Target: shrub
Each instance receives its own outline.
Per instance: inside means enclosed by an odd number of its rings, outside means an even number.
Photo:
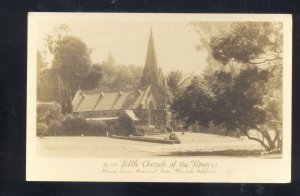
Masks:
[[[148,135],[152,133],[154,129],[154,128],[143,125],[139,125],[137,126],[136,127],[137,131],[145,135],[147,135],[148,133]]]
[[[135,130],[133,131],[133,135],[136,136],[144,136],[146,131],[145,130],[144,128],[139,128],[141,127],[136,126]]]
[[[136,131],[142,134],[146,134],[148,131],[149,127],[141,125],[137,125],[136,127]]]
[[[64,118],[63,114],[61,114],[61,109],[59,104],[55,102],[53,103],[39,103],[37,106],[37,130],[36,128],[37,134],[39,137],[42,132],[42,135],[56,135],[56,130],[59,130],[59,127]],[[44,130],[47,128],[47,131]]]
[[[144,125],[138,125],[137,124],[136,129],[137,134],[149,135],[153,135],[163,133],[163,130],[162,129],[158,129],[153,127],[149,127]]]
[[[37,136],[42,137],[47,135],[48,133],[48,126],[44,123],[37,123],[37,133],[36,131]]]
[[[62,135],[80,135],[84,134],[85,131],[89,129],[89,125],[87,121],[84,118],[71,115],[67,115],[65,119],[62,123],[61,130],[59,131],[62,131]]]
[[[128,117],[126,116],[124,116],[119,119],[120,133],[123,135],[128,135],[133,134],[136,128],[133,121]]]
[[[99,135],[103,136],[107,134],[105,133],[110,130],[108,126],[105,122],[91,122],[87,121],[88,125],[88,128],[85,130],[84,135],[90,135],[95,136]]]
[[[48,126],[53,120],[57,120],[59,121],[63,120],[63,115],[61,112],[61,108],[59,104],[55,102],[53,103],[41,103],[37,105],[37,122],[42,122],[47,124]]]
[[[168,132],[173,132],[173,128],[171,126],[167,126],[166,129]]]
[[[48,130],[48,135],[51,136],[55,136],[63,134],[61,133],[62,131],[62,122],[57,120],[52,120],[54,121],[50,122]]]

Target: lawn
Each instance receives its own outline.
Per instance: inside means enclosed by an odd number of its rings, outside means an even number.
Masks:
[[[239,139],[230,137],[199,133],[186,132],[185,134],[178,132],[177,134],[182,143],[180,144],[163,144],[135,141],[115,139],[106,137],[78,136],[60,137],[46,137],[37,139],[37,151],[39,156],[54,157],[94,157],[117,158],[121,157],[128,158],[134,157],[139,158],[147,157],[178,156],[195,156],[216,157],[220,156],[225,157],[260,157],[260,152],[263,148],[257,142],[246,139],[248,138],[243,137]],[[169,136],[167,134],[161,134],[163,135],[150,136],[163,139]]]

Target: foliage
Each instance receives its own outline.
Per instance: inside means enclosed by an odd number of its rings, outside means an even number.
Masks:
[[[44,57],[40,51],[37,51],[37,72],[39,73],[47,67],[47,64]]]
[[[173,127],[169,126],[167,126],[166,129],[166,131],[171,132],[173,132]]]
[[[206,87],[200,77],[195,77],[190,84],[180,95],[175,98],[172,108],[175,112],[177,117],[185,121],[186,124],[190,125],[196,122],[203,125],[208,126],[210,121],[210,116],[213,116],[213,107],[211,107],[214,103],[214,98],[211,93]],[[202,114],[205,113],[205,115]]]
[[[256,129],[262,136],[262,138],[267,140],[268,148],[272,149],[276,148],[281,149],[281,145],[282,117],[281,118],[282,110],[282,65],[283,67],[282,58],[282,51],[283,37],[282,30],[283,26],[282,23],[258,22],[250,22],[248,23],[233,23],[231,26],[231,30],[226,32],[211,39],[211,44],[213,56],[219,61],[225,64],[232,61],[250,66],[255,66],[268,72],[268,81],[264,84],[265,87],[263,100],[263,104],[259,106],[261,110],[265,111],[265,123],[257,126]],[[275,131],[275,136],[272,140],[269,133],[270,130]]]
[[[181,89],[182,85],[183,73],[181,71],[177,70],[176,71],[172,71],[167,74],[166,79],[166,83],[171,92],[173,96],[177,96],[176,95]]]
[[[88,120],[88,129],[83,133],[86,135],[98,136],[102,136],[106,135],[106,132],[109,131],[109,132],[111,131],[108,125],[104,122],[89,122]]]
[[[152,135],[159,134],[163,133],[163,130],[162,129],[158,129],[156,128],[143,125],[138,125],[134,126],[136,127],[136,132],[139,133],[143,134],[144,135]]]
[[[119,123],[120,127],[118,128],[120,128],[122,132],[121,134],[128,136],[128,135],[132,134],[135,130],[136,129],[133,121],[127,116],[123,116],[119,118]]]
[[[45,123],[48,125],[53,121],[61,121],[63,118],[63,116],[61,112],[61,108],[59,104],[55,102],[53,103],[38,103],[37,108],[37,122]]]
[[[62,125],[64,121],[65,120],[54,120],[52,121],[51,121],[48,127],[48,135],[51,136],[56,136],[63,135],[63,132]]]
[[[54,58],[52,64],[53,64],[53,68],[56,72],[62,79],[67,87],[70,89],[71,96],[73,96],[78,89],[78,88],[89,89],[95,88],[98,84],[98,82],[101,78],[101,70],[97,69],[91,68],[91,64],[90,55],[91,51],[87,48],[86,44],[76,37],[72,36],[67,36],[59,40],[55,40],[55,47],[53,47],[52,52]]]
[[[240,131],[250,139],[257,141],[268,150],[281,149],[282,114],[282,46],[283,42],[282,29],[282,23],[274,22],[244,22],[218,23],[193,23],[195,31],[199,36],[199,50],[204,49],[208,52],[207,62],[210,71],[205,71],[203,77],[198,77],[177,100],[173,107],[188,124],[196,123],[207,126],[211,123],[224,127],[230,132]],[[248,134],[250,129],[256,130],[261,137],[256,137]],[[270,132],[275,132],[275,137],[271,138]],[[183,106],[189,108],[180,111]]]
[[[44,123],[39,122],[38,124],[37,122],[37,128],[36,135],[40,137],[46,136],[48,133],[48,126]]]
[[[127,66],[123,65],[108,64],[107,62],[104,62],[100,65],[96,65],[102,70],[103,76],[103,77],[100,82],[98,88],[105,89],[112,89],[116,90],[123,89],[129,89],[138,87],[142,73],[142,69],[143,68],[132,65]]]
[[[245,23],[232,23],[231,30],[220,35],[211,38],[210,44],[212,48],[212,53],[215,59],[220,61],[224,64],[227,64],[232,59],[239,62],[244,63],[258,63],[262,62],[275,60],[282,59],[281,55],[282,49],[282,24],[278,23],[262,22],[249,22]],[[265,59],[257,62],[252,62],[252,61],[263,57],[261,56],[264,55]],[[266,55],[270,56],[272,57],[267,57]]]
[[[102,78],[103,74],[101,68],[101,67],[93,65],[83,77],[82,80],[85,82],[81,82],[81,84],[80,88],[87,90],[91,90],[97,87],[98,87],[100,79]]]
[[[52,129],[54,123],[60,123],[64,118],[64,117],[61,112],[61,108],[59,104],[54,102],[55,103],[39,103],[37,106],[37,134],[38,136],[45,135],[49,135]]]
[[[39,101],[46,102],[51,102],[55,101],[60,104],[62,113],[71,113],[72,111],[71,97],[69,88],[68,88],[60,77],[51,69],[44,69],[44,70],[40,72],[38,79],[39,80],[37,84],[37,98]]]
[[[54,72],[50,69],[44,69],[38,73],[37,82],[37,99],[40,101],[48,102],[56,100],[56,94],[55,92],[57,87],[56,84],[56,78]]]
[[[69,87],[66,85],[59,75],[56,75],[55,92],[55,99],[59,104],[60,102],[61,108],[61,112],[64,114],[73,112],[72,111],[72,99]]]
[[[144,135],[151,132],[151,130],[152,130],[154,129],[144,125],[137,125],[136,128],[137,132],[138,132]]]
[[[208,127],[211,122],[216,125],[224,127],[228,132],[240,131],[249,138],[259,142],[268,150],[275,148],[274,143],[267,131],[262,131],[261,128],[269,122],[268,111],[265,106],[265,100],[266,84],[269,79],[269,72],[265,70],[260,70],[256,67],[250,67],[241,71],[239,75],[233,75],[229,73],[219,71],[210,76],[194,79],[190,86],[188,86],[181,96],[176,99],[174,103],[173,108],[181,119],[184,119],[186,124],[199,124]],[[252,129],[258,130],[264,137],[266,141],[261,139],[252,137],[247,133]]]
[[[56,101],[61,105],[62,113],[72,113],[72,107],[71,100],[75,93],[79,88],[86,89],[92,89],[98,86],[99,81],[102,77],[102,73],[100,68],[91,65],[90,55],[91,51],[82,40],[77,37],[72,36],[68,34],[69,28],[67,25],[62,25],[54,28],[54,33],[48,35],[45,40],[48,53],[52,56],[52,60],[50,68],[47,68],[47,63],[45,62],[45,58],[39,50],[37,56],[38,79],[37,86],[37,97],[39,101]]]
[[[271,67],[273,63],[282,65],[282,45],[283,41],[282,30],[283,26],[282,23],[276,22],[211,22],[193,22],[192,25],[194,30],[199,36],[199,41],[197,44],[197,48],[199,51],[206,50],[208,53],[206,60],[208,64],[205,68],[204,73],[211,73],[217,70],[223,70],[227,67],[230,67],[234,69],[240,69],[242,64],[250,64],[255,65],[268,63]],[[239,63],[239,65],[235,64]]]
[[[93,122],[87,121],[83,118],[81,117],[68,114],[65,117],[62,121],[59,121],[55,120],[50,123],[49,128],[48,135],[51,136],[56,136],[77,135],[86,135],[84,136],[90,135],[97,136],[101,136],[105,135],[107,130],[108,130],[108,126],[104,123],[98,122]]]
[[[67,115],[60,128],[61,130],[59,131],[63,132],[63,135],[80,135],[85,133],[85,132],[89,127],[89,125],[85,119],[83,118],[71,115]]]
[[[196,50],[200,52],[204,51],[208,53],[207,54],[206,60],[207,64],[202,72],[207,73],[211,73],[217,70],[221,70],[225,67],[221,63],[214,58],[212,54],[212,48],[210,42],[212,38],[212,37],[216,37],[218,35],[222,32],[228,32],[232,23],[233,22],[204,22],[200,21],[202,22],[192,22],[191,25],[194,31],[198,36],[198,41],[196,44]]]

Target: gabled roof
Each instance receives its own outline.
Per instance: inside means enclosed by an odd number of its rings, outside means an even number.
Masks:
[[[73,108],[73,112],[95,111],[108,110],[129,110],[134,109],[145,106],[148,100],[150,93],[150,84],[146,89],[142,90],[136,89],[137,90],[115,91],[106,91],[96,90],[88,91],[80,90],[76,93],[74,98],[72,102]]]

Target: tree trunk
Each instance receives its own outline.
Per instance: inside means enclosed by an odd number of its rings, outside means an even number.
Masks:
[[[269,148],[269,150],[274,150],[276,147],[275,142],[273,142],[268,132],[269,131],[259,129],[257,128],[258,131],[264,136],[267,141]]]
[[[247,130],[241,130],[247,137],[248,139],[253,140],[258,142],[264,147],[266,151],[269,151],[270,150],[270,146],[268,146],[268,145],[264,143],[264,141],[258,138],[253,137],[248,134],[249,129]]]
[[[279,130],[278,132],[275,128],[274,131],[275,131],[275,135],[274,139],[271,139],[271,137],[268,131],[257,128],[257,132],[258,131],[266,138],[269,148],[268,152],[269,151],[277,149],[281,149],[282,145],[282,141],[281,140]]]
[[[278,144],[276,146],[276,149],[282,150],[282,140],[280,136],[280,132],[276,130],[275,131],[275,135],[276,133],[274,140],[273,139],[274,144]]]

